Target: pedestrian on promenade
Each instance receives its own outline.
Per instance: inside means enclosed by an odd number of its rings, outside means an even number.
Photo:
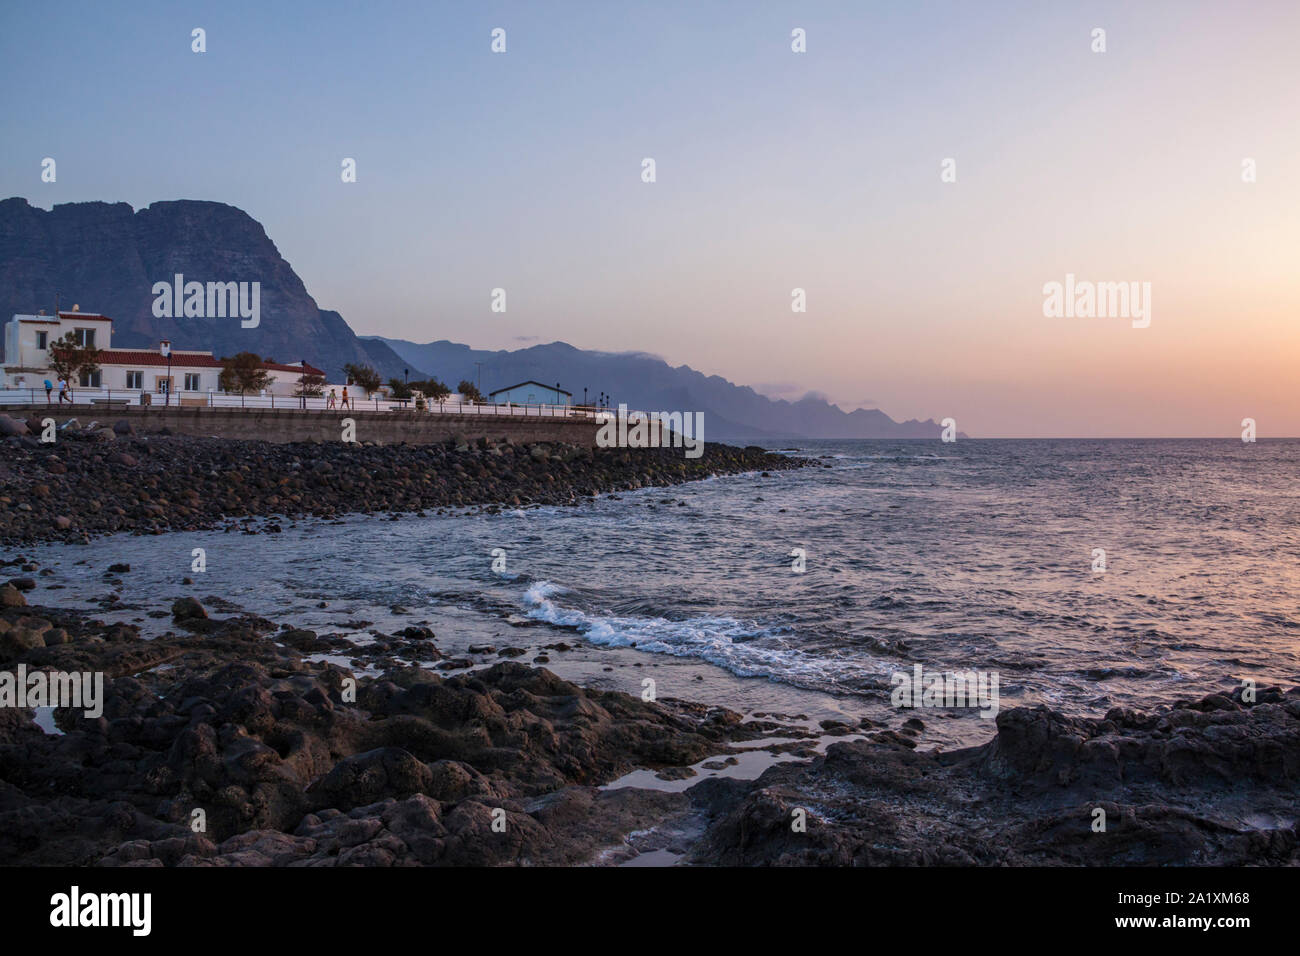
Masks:
[[[345,385],[342,390],[342,395],[341,408],[350,408],[350,400],[347,386]]]
[[[336,408],[336,389],[331,388],[328,396],[327,409],[332,409]]]
[[[47,405],[52,403],[52,397],[53,385],[50,380],[46,379],[43,383],[47,396]]]

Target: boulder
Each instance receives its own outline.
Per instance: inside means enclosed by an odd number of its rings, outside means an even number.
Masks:
[[[340,760],[328,773],[308,787],[307,793],[316,807],[346,809],[367,805],[389,796],[407,796],[428,791],[434,779],[430,768],[406,750],[398,747],[383,747]]]
[[[20,591],[11,584],[6,584],[0,587],[0,607],[26,607],[27,603],[26,599]]]
[[[192,597],[183,597],[174,601],[172,607],[172,615],[174,620],[181,621],[199,619],[206,619],[208,616],[207,612],[198,600]]]

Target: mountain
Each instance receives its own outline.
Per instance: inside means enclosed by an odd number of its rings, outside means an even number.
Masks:
[[[375,337],[412,366],[422,368],[454,388],[461,379],[480,380],[485,393],[529,380],[547,384],[558,383],[581,403],[584,387],[591,403],[602,390],[612,395],[611,404],[626,403],[632,410],[702,412],[705,416],[706,437],[715,438],[937,438],[942,430],[936,422],[911,420],[899,423],[875,409],[846,412],[823,399],[810,396],[795,402],[771,399],[717,376],[707,376],[685,365],[673,367],[660,358],[643,353],[611,353],[581,350],[560,342],[511,351],[478,350],[448,341],[419,344],[404,340]]]
[[[54,312],[56,289],[62,310],[78,303],[83,311],[101,313],[114,319],[113,347],[155,348],[160,339],[170,339],[176,349],[208,349],[219,357],[249,350],[287,364],[305,359],[338,380],[344,363],[372,364],[384,377],[401,377],[405,363],[380,342],[362,342],[338,313],[320,309],[258,222],[237,207],[215,202],[185,200],[157,202],[136,212],[126,203],[93,202],[61,204],[47,212],[19,197],[0,201],[0,323],[17,313]],[[239,318],[158,318],[153,315],[154,282],[171,282],[178,272],[191,282],[260,282],[260,314],[257,328],[243,328]]]
[[[170,339],[176,349],[204,349],[222,357],[246,350],[289,364],[303,359],[325,370],[337,382],[346,363],[370,364],[386,379],[408,372],[414,381],[432,374],[453,387],[463,379],[479,379],[487,391],[529,380],[560,384],[581,401],[584,387],[591,402],[602,390],[632,408],[647,411],[703,412],[710,438],[935,438],[941,430],[933,421],[896,422],[877,409],[847,412],[813,395],[796,402],[770,399],[747,387],[645,354],[584,351],[560,342],[512,351],[487,351],[445,341],[421,345],[404,340],[357,336],[339,313],[321,309],[258,222],[237,207],[208,201],[160,201],[137,211],[125,203],[86,202],[56,205],[47,213],[19,197],[0,201],[0,323],[16,313],[54,312],[56,290],[61,308],[79,307],[114,318],[113,346],[155,349],[160,338]],[[244,328],[239,318],[175,318],[154,316],[154,283],[171,283],[178,272],[189,282],[260,282],[260,316],[256,328]]]

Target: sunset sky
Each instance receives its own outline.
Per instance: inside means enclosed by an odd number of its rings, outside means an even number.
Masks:
[[[46,209],[59,202],[206,199],[235,204],[260,221],[322,308],[338,309],[358,333],[506,348],[557,340],[592,349],[645,351],[791,400],[813,390],[846,408],[878,407],[896,419],[953,417],[970,436],[1238,436],[1242,417],[1256,418],[1261,438],[1300,434],[1300,2],[998,3],[703,3],[381,3],[7,4],[0,16],[0,197],[21,196]],[[1043,286],[1070,273],[1083,280],[1151,282],[1152,325],[1136,330],[1126,318],[1044,318]],[[489,311],[492,288],[507,289],[508,312]],[[58,182],[41,183],[41,159],[57,159]],[[791,313],[792,288],[807,289],[807,314]],[[507,53],[490,53],[492,28],[507,30]],[[342,158],[356,158],[358,182],[340,182]],[[207,30],[207,53],[190,52],[192,28]],[[940,161],[956,158],[957,182],[940,182]],[[790,51],[793,28],[807,30],[807,53]],[[641,182],[642,158],[656,159],[657,182]],[[1091,52],[1095,27],[1106,29],[1106,53]],[[1245,158],[1256,161],[1257,183],[1241,181]]]

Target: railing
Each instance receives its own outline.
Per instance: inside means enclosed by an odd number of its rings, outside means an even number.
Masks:
[[[328,396],[299,397],[290,395],[241,395],[222,392],[195,392],[179,390],[169,398],[166,394],[135,389],[71,388],[62,403],[57,390],[47,397],[44,389],[8,386],[0,390],[0,407],[22,405],[105,408],[143,405],[141,395],[150,395],[150,407],[196,407],[332,411],[413,411],[418,414],[486,415],[510,417],[538,417],[600,419],[614,417],[615,411],[593,406],[512,403],[502,404],[465,402],[461,400],[442,402],[427,400],[425,410],[415,408],[413,400],[386,399],[375,396],[364,398],[350,396],[346,407],[340,395],[336,396],[332,407]]]

